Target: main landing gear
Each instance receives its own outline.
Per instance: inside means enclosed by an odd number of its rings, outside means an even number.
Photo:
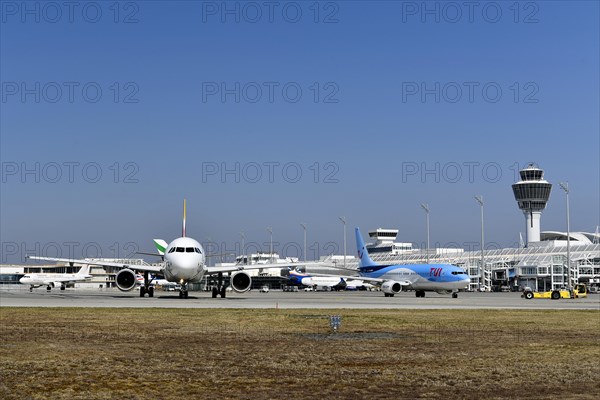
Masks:
[[[212,298],[216,298],[220,295],[221,298],[226,298],[226,289],[224,285],[223,284],[223,274],[219,272],[218,277],[218,283],[217,287],[213,286],[212,291]]]
[[[423,290],[416,290],[415,292],[415,296],[418,297],[425,297],[425,291]]]
[[[154,287],[150,285],[150,283],[148,271],[144,271],[144,282],[142,286],[140,288],[140,297],[144,297],[147,292],[148,296],[149,297],[154,297]]]
[[[140,297],[144,297],[147,292],[149,298],[154,296],[154,287],[152,286],[148,286],[144,285],[140,287]]]
[[[452,294],[452,298],[458,298],[458,292],[453,292]]]

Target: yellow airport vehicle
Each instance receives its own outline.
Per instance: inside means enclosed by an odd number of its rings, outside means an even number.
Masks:
[[[582,298],[587,297],[588,293],[588,290],[585,284],[576,284],[572,291],[568,289],[564,289],[554,290],[542,292],[535,292],[528,288],[525,289],[522,295],[523,298],[528,299],[538,298],[543,299],[551,299],[555,300],[559,299]]]

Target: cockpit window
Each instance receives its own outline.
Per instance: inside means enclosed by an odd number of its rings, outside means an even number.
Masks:
[[[185,252],[185,249],[182,247],[177,247],[176,250],[176,252]]]
[[[199,248],[195,248],[195,252],[201,254],[201,252]]]
[[[176,249],[177,248],[173,247],[167,252],[169,253],[173,253]]]
[[[186,253],[187,252],[189,253],[194,252],[194,248],[190,247],[187,247],[186,249]]]

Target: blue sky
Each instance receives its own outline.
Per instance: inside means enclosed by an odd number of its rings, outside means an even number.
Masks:
[[[600,224],[599,7],[597,2],[479,2],[471,11],[461,2],[272,2],[272,11],[261,2],[220,2],[80,2],[72,11],[58,3],[2,1],[0,33],[2,191],[0,195],[2,262],[21,262],[23,253],[46,249],[47,255],[100,247],[105,256],[127,253],[133,246],[148,252],[155,236],[170,240],[179,236],[182,198],[188,199],[188,234],[203,242],[225,243],[218,251],[235,249],[242,230],[247,240],[268,249],[267,226],[272,226],[277,250],[295,256],[285,243],[303,244],[301,222],[308,223],[309,256],[323,255],[342,242],[341,215],[348,220],[349,253],[355,252],[350,228],[398,227],[401,241],[425,242],[425,219],[419,203],[431,206],[431,243],[468,245],[479,240],[479,207],[472,196],[485,196],[486,241],[512,246],[524,230],[524,217],[516,206],[510,186],[516,179],[516,170],[533,160],[546,171],[546,178],[555,185],[542,221],[542,230],[565,230],[565,197],[557,182],[570,181],[571,230],[593,231]]]

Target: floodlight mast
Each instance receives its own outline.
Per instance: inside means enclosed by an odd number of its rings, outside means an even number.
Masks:
[[[273,234],[272,227],[267,227],[267,231],[269,232],[270,236],[270,262],[273,263]]]
[[[478,285],[480,292],[482,289],[482,283],[485,279],[485,267],[484,244],[484,205],[483,196],[479,195],[474,197],[476,201],[480,204],[481,214],[481,269],[479,281],[479,285]]]
[[[303,251],[304,255],[304,260],[306,263],[307,257],[307,227],[306,223],[300,223],[300,226],[303,228],[304,232],[304,247]]]
[[[343,243],[344,247],[344,268],[346,268],[346,221],[345,217],[338,217],[339,219],[343,224],[343,228],[344,232],[343,233],[344,239]]]
[[[245,236],[244,232],[240,232],[241,240],[242,240],[241,245],[241,249],[242,263],[245,264],[247,263],[247,259],[244,253],[245,253]]]
[[[426,214],[426,222],[427,240],[426,259],[426,263],[429,264],[429,259],[430,239],[429,218],[429,207],[428,205],[423,203],[421,206],[425,212]]]
[[[565,191],[566,195],[566,213],[567,235],[567,272],[568,270],[567,279],[568,279],[567,286],[570,290],[572,286],[571,281],[571,270],[570,247],[570,222],[569,199],[569,186],[568,182],[560,182],[559,184],[561,188]]]

